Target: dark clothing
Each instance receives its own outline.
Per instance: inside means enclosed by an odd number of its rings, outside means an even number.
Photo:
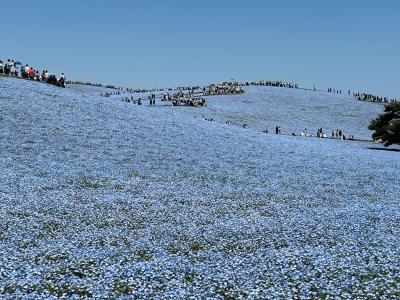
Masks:
[[[57,84],[57,79],[55,75],[50,75],[50,77],[48,79],[47,83],[55,85]]]

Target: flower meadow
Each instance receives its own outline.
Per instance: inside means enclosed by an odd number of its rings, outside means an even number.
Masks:
[[[70,87],[63,89],[21,80],[0,78],[0,299],[111,299],[328,299],[347,298],[370,299],[398,299],[400,295],[400,160],[398,152],[372,150],[378,146],[371,143],[296,137],[263,133],[257,130],[266,124],[276,124],[294,130],[298,127],[339,127],[363,138],[369,138],[370,133],[364,126],[383,108],[375,104],[360,103],[338,95],[321,96],[321,107],[316,108],[314,99],[307,105],[310,91],[250,87],[244,95],[207,98],[208,108],[196,108],[135,105],[99,96],[98,90]],[[243,101],[255,102],[273,98],[270,113],[266,104],[259,110]],[[233,122],[251,124],[247,130],[224,122],[229,118]],[[213,122],[203,120],[202,115],[214,118]],[[293,106],[292,98],[300,106]]]

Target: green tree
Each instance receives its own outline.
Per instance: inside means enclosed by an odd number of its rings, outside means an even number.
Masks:
[[[397,103],[392,103],[385,106],[384,113],[380,115],[370,123],[369,128],[370,129],[375,131],[372,136],[374,140],[381,140],[386,147],[392,144],[400,144],[400,102],[395,102]]]

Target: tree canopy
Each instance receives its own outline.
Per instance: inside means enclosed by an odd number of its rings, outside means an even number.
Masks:
[[[370,129],[375,131],[372,136],[374,140],[379,140],[383,142],[386,147],[392,144],[400,144],[400,102],[395,102],[397,103],[392,103],[385,106],[384,113],[380,115],[370,123],[369,128]]]

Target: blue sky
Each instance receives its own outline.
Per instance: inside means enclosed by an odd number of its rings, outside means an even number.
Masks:
[[[331,1],[235,1],[204,0],[200,1],[126,1],[122,0],[106,1],[23,1],[13,0],[1,4],[2,16],[2,58],[14,58],[30,64],[57,72],[64,72],[72,79],[111,83],[132,87],[162,87],[186,84],[201,84],[231,79],[242,80],[257,80],[262,79],[294,81],[305,87],[316,86],[323,89],[332,86],[347,89],[373,92],[383,96],[400,97],[400,40],[399,23],[400,1],[345,1],[341,0]]]

